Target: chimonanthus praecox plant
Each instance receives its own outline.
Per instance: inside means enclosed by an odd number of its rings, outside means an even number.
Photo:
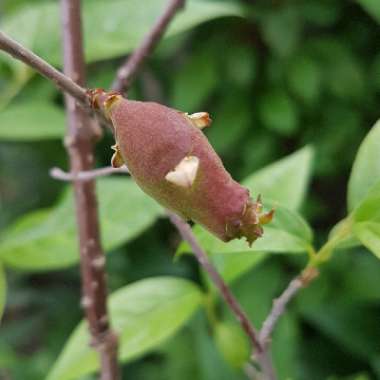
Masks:
[[[211,125],[211,117],[205,112],[189,114],[158,103],[130,100],[125,93],[144,59],[154,48],[164,33],[169,22],[185,3],[179,0],[169,0],[162,14],[135,51],[121,67],[110,90],[86,89],[79,0],[62,0],[62,15],[65,75],[0,31],[0,49],[25,63],[55,83],[66,95],[66,110],[69,127],[65,143],[70,159],[70,173],[54,170],[53,177],[73,182],[77,223],[70,226],[69,237],[78,229],[82,283],[82,304],[86,320],[73,333],[47,376],[46,380],[75,380],[99,369],[102,380],[120,380],[119,364],[158,347],[188,321],[199,307],[205,310],[215,343],[227,363],[253,379],[273,380],[278,378],[271,356],[272,331],[294,295],[318,276],[320,266],[331,258],[334,251],[363,245],[380,259],[380,121],[373,127],[362,143],[353,166],[348,186],[347,216],[333,227],[325,243],[317,248],[313,242],[312,230],[297,210],[308,178],[312,149],[306,148],[272,165],[241,184],[233,180],[202,130]],[[108,298],[105,271],[105,258],[101,243],[94,180],[98,176],[127,172],[143,191],[165,208],[167,214],[186,243],[181,244],[178,253],[191,250],[209,277],[202,288],[193,281],[172,276],[145,279],[121,288]],[[307,254],[307,265],[289,284],[274,302],[258,332],[230,288],[229,283],[240,276],[252,263],[252,257],[260,257],[269,252],[302,252]],[[39,263],[35,252],[20,253],[20,247],[37,230],[37,245],[43,250],[50,235],[64,228],[68,202],[64,199],[63,206],[57,207],[55,218],[40,221],[42,215],[33,215],[5,232],[0,243],[0,314],[5,286],[1,267],[44,270],[63,268],[69,264],[53,250],[46,263]],[[112,167],[94,171],[94,142],[99,136],[96,122],[111,129],[115,140]],[[102,198],[109,188],[110,199],[123,192],[125,182],[134,190],[132,181],[123,177],[121,182],[109,179],[99,181],[100,210],[111,226],[114,215],[103,209]],[[213,286],[217,289],[240,326],[223,321],[220,315]],[[147,201],[146,208],[152,207],[152,220],[162,213],[154,202]],[[114,248],[127,240],[122,232],[107,247]],[[128,203],[133,190],[126,194],[126,199],[119,197],[112,207],[117,208],[123,202]],[[303,184],[288,187],[283,184],[292,176]],[[260,194],[270,207],[264,211]],[[116,222],[122,224],[127,217],[128,211]],[[234,255],[244,259],[234,266]],[[67,240],[57,238],[59,249]],[[217,259],[226,252],[222,266]],[[132,215],[132,227],[140,222]],[[186,221],[193,221],[197,226],[191,228]],[[145,196],[138,192],[138,196],[146,200]]]

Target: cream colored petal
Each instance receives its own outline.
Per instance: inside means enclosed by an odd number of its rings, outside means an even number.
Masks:
[[[186,113],[185,115],[191,122],[194,126],[200,129],[202,129],[211,125],[211,121],[212,121],[208,113],[206,112],[197,112],[199,113],[188,114]]]
[[[166,180],[178,186],[189,188],[191,187],[196,177],[198,171],[199,165],[199,159],[195,156],[188,156],[183,158],[173,171],[170,171],[165,177]]]
[[[121,155],[119,148],[117,144],[116,144],[111,147],[115,152],[112,157],[111,160],[111,166],[115,168],[117,168],[121,167],[125,164],[124,160]]]

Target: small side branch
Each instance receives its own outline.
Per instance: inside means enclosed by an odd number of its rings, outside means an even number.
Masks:
[[[273,305],[271,310],[267,317],[263,323],[262,327],[259,334],[259,339],[260,343],[263,347],[267,347],[270,342],[271,336],[276,325],[279,319],[284,313],[288,304],[294,297],[302,288],[307,286],[312,280],[318,276],[318,270],[312,267],[307,267],[301,274],[296,277],[289,283],[287,287],[279,297],[273,301]]]
[[[112,88],[115,91],[121,92],[128,90],[129,87],[134,76],[143,63],[146,58],[154,49],[164,34],[170,22],[173,18],[178,10],[184,6],[184,0],[169,0],[166,8],[143,40],[141,44],[130,56],[119,69],[113,83]]]
[[[59,168],[55,167],[50,170],[50,175],[54,178],[63,181],[71,182],[72,181],[88,181],[96,179],[97,177],[108,176],[114,174],[129,174],[128,168],[125,166],[119,168],[107,167],[90,170],[86,171],[82,171],[77,173],[70,173],[66,172]]]
[[[182,238],[189,243],[199,263],[208,274],[216,287],[220,292],[222,296],[230,308],[232,310],[243,329],[249,338],[253,347],[256,351],[260,352],[262,351],[262,347],[259,341],[257,332],[251,323],[235,297],[226,283],[208,258],[206,253],[199,244],[190,226],[178,216],[168,210],[168,215],[170,220],[178,230]]]
[[[101,380],[119,380],[118,358],[117,354],[118,348],[117,337],[110,329],[109,317],[107,307],[107,288],[105,270],[105,258],[100,239],[100,234],[95,186],[95,182],[91,180],[85,182],[74,180],[75,204],[79,238],[81,276],[82,284],[82,304],[92,339],[91,343],[100,355]],[[68,131],[65,141],[65,145],[69,155],[71,172],[75,174],[92,169],[94,164],[94,144],[96,137],[94,121],[86,112],[70,95],[65,95],[68,124]],[[61,10],[64,54],[64,71],[66,75],[72,78],[82,87],[85,83],[85,67],[82,41],[80,0],[61,0]]]
[[[44,60],[12,39],[4,33],[0,31],[0,49],[34,69],[48,79],[56,84],[58,88],[69,94],[82,104],[87,105],[87,100],[86,89],[80,86],[68,77],[56,69]]]
[[[208,258],[206,253],[199,244],[190,226],[177,215],[168,211],[169,218],[173,224],[178,230],[182,238],[189,243],[199,263],[208,274],[223,298],[233,313],[251,342],[251,344],[255,351],[254,355],[259,364],[264,375],[265,380],[274,380],[275,376],[268,353],[260,343],[258,333],[251,323],[248,317],[226,283]]]

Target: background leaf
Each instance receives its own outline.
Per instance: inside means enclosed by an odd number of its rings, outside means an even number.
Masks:
[[[284,136],[289,136],[295,133],[298,127],[298,112],[294,102],[283,90],[276,90],[264,95],[259,101],[259,113],[260,119],[264,126],[269,129],[275,131]]]
[[[370,307],[356,305],[352,306],[348,306],[341,302],[324,305],[321,313],[316,313],[311,310],[305,314],[306,318],[314,324],[326,334],[334,339],[334,340],[347,349],[353,354],[364,358],[369,357],[380,351],[379,336],[379,330],[375,327],[377,323],[375,318],[371,315]],[[352,326],[357,326],[353,330]]]
[[[70,190],[58,205],[50,210],[38,210],[23,217],[3,233],[0,243],[0,256],[7,265],[24,270],[47,270],[69,266],[77,262],[79,258],[77,244],[77,230],[74,213],[72,193]],[[100,215],[102,239],[104,247],[108,251],[115,248],[125,242],[134,238],[152,224],[161,213],[162,209],[157,203],[143,193],[130,178],[102,178],[97,183],[97,191],[99,198]]]
[[[353,214],[353,231],[358,240],[380,259],[380,181],[370,189],[366,197],[354,211]]]
[[[239,368],[243,367],[246,362],[249,361],[250,351],[250,346],[247,337],[244,333],[241,328],[237,323],[225,322],[221,322],[216,324],[214,328],[214,336],[215,342],[222,355],[226,361],[231,367],[235,368]]]
[[[217,252],[215,253],[210,252],[209,255],[210,258],[223,278],[227,283],[231,283],[238,278],[263,261],[267,257],[267,253],[259,252],[243,251],[245,252],[235,252],[234,254],[230,254],[230,252],[224,253]],[[211,288],[212,288],[211,281],[207,279]]]
[[[190,113],[200,111],[196,108],[204,102],[213,90],[214,90],[219,79],[217,73],[215,56],[212,51],[205,50],[200,52],[195,52],[190,58],[186,65],[182,66],[178,72],[178,73],[173,74],[173,84],[171,100],[171,106],[184,112]]]
[[[353,165],[348,187],[348,208],[350,211],[354,209],[365,196],[373,185],[380,179],[380,162],[379,158],[380,144],[380,121],[378,121],[366,136],[359,149]]]
[[[123,361],[130,360],[158,346],[165,339],[172,335],[189,319],[201,302],[202,296],[198,287],[189,281],[179,278],[157,277],[143,280],[120,289],[111,295],[109,303],[112,325],[119,336],[120,351],[119,358]],[[46,380],[66,380],[75,379],[97,369],[99,365],[96,352],[89,347],[90,338],[85,324],[83,321],[75,330],[48,376]]]
[[[290,88],[294,94],[304,100],[307,104],[311,104],[316,101],[320,94],[322,82],[322,77],[320,68],[310,57],[304,56],[296,56],[295,59],[291,63],[287,72],[287,78]]]
[[[46,102],[26,102],[28,103],[13,105],[0,112],[0,140],[23,141],[40,140],[56,138],[63,138],[65,127],[65,118],[63,110]]]
[[[142,3],[137,0],[115,0],[106,2],[99,0],[86,0],[83,5],[85,48],[86,60],[90,62],[126,54],[135,48],[156,20],[157,16],[161,14],[166,4],[166,0],[147,0]],[[21,42],[52,63],[60,65],[62,61],[61,56],[59,9],[58,3],[44,2],[35,2],[15,12],[4,20],[2,30]],[[220,2],[192,0],[188,2],[185,9],[177,16],[167,32],[167,37],[192,28],[201,23],[218,17],[229,16],[241,16],[242,12],[238,6]],[[26,19],[25,23],[20,21]],[[25,25],[21,29],[20,25]]]
[[[299,364],[299,354],[297,348],[300,339],[299,322],[295,314],[290,310],[288,310],[280,319],[273,334],[272,352],[273,360],[275,364],[278,375],[281,379],[294,379],[296,375]]]
[[[235,91],[231,90],[214,114],[211,115],[213,121],[210,128],[206,129],[205,132],[210,142],[219,155],[227,151],[233,146],[236,146],[243,133],[247,131],[251,125],[250,116],[250,109],[251,105],[249,99],[246,94],[239,91]]]
[[[296,210],[301,206],[305,196],[311,173],[311,167],[313,155],[313,151],[311,147],[306,147],[284,158],[273,163],[253,174],[244,180],[243,184],[249,188],[252,194],[261,194],[265,202],[266,198],[280,203],[292,210]]]
[[[225,243],[198,225],[194,229],[195,234],[201,246],[207,251],[215,254],[220,253],[230,253],[232,254],[246,252],[250,252],[254,255],[255,252],[281,253],[302,253],[306,252],[310,249],[312,238],[312,233],[306,222],[295,212],[287,209],[282,206],[276,208],[278,216],[276,223],[265,226],[264,231],[264,235],[253,243],[251,248],[244,239],[236,240]],[[191,252],[191,248],[187,243],[183,242],[178,249],[177,254],[181,254],[185,252]]]
[[[2,264],[0,262],[0,325],[1,323],[1,317],[2,317],[5,306],[6,298],[6,289],[7,291],[6,277],[4,269]]]
[[[296,7],[286,4],[284,6],[278,7],[275,11],[269,12],[260,24],[261,24],[262,33],[265,40],[275,54],[281,57],[289,56],[295,49],[299,41],[301,28],[301,20],[297,11]]]
[[[379,23],[380,23],[380,5],[378,1],[376,0],[357,0],[360,5],[372,16],[373,16],[375,20]]]
[[[355,224],[354,229],[355,234],[364,246],[371,251],[380,259],[380,223],[368,222],[364,222]]]

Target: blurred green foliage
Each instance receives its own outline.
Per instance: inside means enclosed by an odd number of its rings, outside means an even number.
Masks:
[[[331,241],[345,233],[336,253],[321,269],[321,276],[298,296],[280,322],[273,336],[272,353],[280,380],[357,380],[380,379],[380,260],[380,163],[380,124],[374,125],[380,114],[380,2],[376,0],[303,0],[297,1],[189,0],[186,10],[176,18],[154,55],[148,60],[130,92],[130,98],[159,101],[187,112],[209,111],[215,123],[205,132],[235,178],[242,180],[255,196],[262,193],[266,207],[277,207],[276,219],[250,250],[244,242],[221,243],[199,227],[194,229],[200,241],[257,326],[261,325],[273,301],[306,262],[312,246],[319,248],[329,235]],[[48,177],[51,166],[68,167],[63,147],[64,113],[62,96],[52,85],[23,65],[0,54],[0,316],[5,297],[6,305],[0,331],[0,377],[22,380],[95,379],[88,371],[96,368],[96,360],[87,346],[87,334],[81,320],[75,224],[70,189]],[[125,177],[98,180],[102,236],[107,254],[112,318],[121,334],[124,378],[138,380],[238,380],[247,378],[241,368],[247,356],[246,342],[229,311],[219,301],[215,291],[190,255],[178,255],[190,251],[163,217],[161,209]],[[124,54],[135,48],[166,2],[162,0],[84,0],[85,38],[89,85],[108,88]],[[1,5],[0,28],[56,65],[61,66],[58,1],[5,0]],[[109,165],[112,138],[107,132],[97,148],[97,166]]]

